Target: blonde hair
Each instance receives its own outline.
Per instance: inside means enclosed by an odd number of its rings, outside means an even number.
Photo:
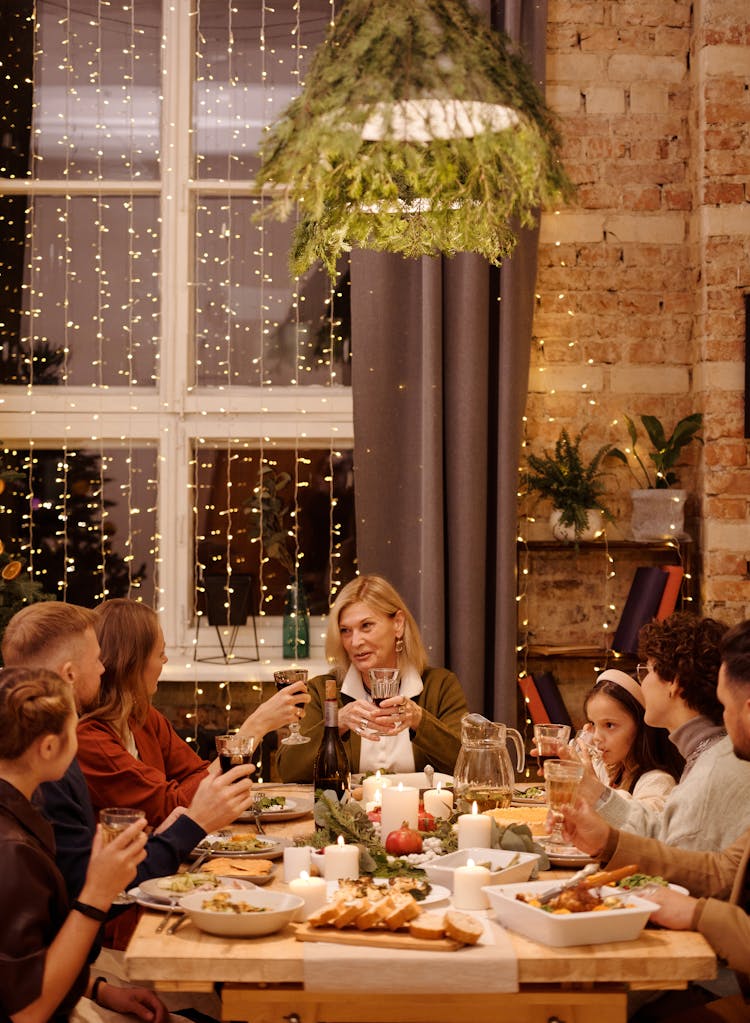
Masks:
[[[345,651],[341,640],[339,622],[341,614],[352,605],[359,602],[367,604],[371,609],[392,618],[401,610],[404,619],[403,650],[399,656],[401,660],[414,667],[421,676],[428,663],[428,657],[415,620],[402,598],[392,585],[383,578],[376,575],[366,575],[355,578],[343,587],[330,609],[325,648],[326,658],[345,674],[351,663]]]
[[[70,718],[76,712],[72,688],[57,673],[41,668],[6,668],[0,672],[0,760],[14,760],[21,756],[39,736],[63,734]]]
[[[46,601],[31,604],[18,611],[9,621],[2,638],[2,655],[5,666],[35,666],[49,668],[60,666],[72,653],[71,649],[81,638],[86,631],[95,627],[95,616],[93,610],[64,602]]]
[[[100,658],[104,666],[98,702],[85,718],[109,722],[120,735],[124,734],[128,721],[132,718],[136,724],[143,724],[150,708],[150,696],[145,687],[143,679],[144,668],[159,638],[159,620],[156,612],[145,604],[124,598],[114,598],[99,605],[94,611],[96,632],[100,647]]]

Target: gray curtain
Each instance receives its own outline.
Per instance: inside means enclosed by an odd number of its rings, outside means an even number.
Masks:
[[[522,418],[526,400],[537,249],[537,232],[523,232],[513,257],[498,270],[472,254],[409,261],[391,254],[357,251],[352,254],[351,279],[357,545],[360,572],[383,574],[401,592],[421,627],[432,665],[448,665],[461,679],[470,708],[512,725],[517,722],[515,591],[518,469]],[[493,22],[513,38],[522,39],[541,82],[545,48],[546,2],[511,1],[493,6]]]

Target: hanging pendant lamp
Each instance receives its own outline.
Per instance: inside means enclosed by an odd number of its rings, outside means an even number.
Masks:
[[[334,277],[336,259],[354,246],[396,252],[412,257],[473,250],[497,265],[514,249],[517,227],[533,224],[536,209],[564,199],[571,189],[559,158],[560,140],[551,115],[523,57],[505,37],[485,26],[464,0],[344,0],[326,40],[314,55],[303,89],[268,130],[262,151],[263,163],[258,178],[269,200],[264,213],[286,220],[296,208],[299,216],[291,258],[292,271],[299,275],[320,259]]]

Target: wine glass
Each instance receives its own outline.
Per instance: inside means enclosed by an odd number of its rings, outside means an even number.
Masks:
[[[383,701],[398,695],[400,688],[400,672],[398,668],[376,668],[369,670],[369,688],[374,703],[379,707]]]
[[[299,682],[307,682],[308,672],[306,669],[284,669],[274,672],[274,679],[277,689],[280,691],[287,686]],[[289,726],[289,734],[282,740],[282,744],[293,745],[298,745],[310,742],[309,736],[300,735],[300,726],[298,721],[293,721]],[[299,707],[304,707],[304,703],[295,705]]]
[[[566,805],[573,803],[578,786],[583,776],[584,769],[583,764],[571,761],[549,760],[544,764],[544,772],[547,800],[554,824],[553,829],[547,839],[547,843],[553,845],[562,845],[566,843],[562,833],[562,808]]]
[[[115,839],[117,835],[136,821],[145,817],[145,813],[142,809],[109,807],[101,810],[99,814],[99,819],[102,826],[102,838],[105,845]],[[137,901],[134,897],[124,891],[119,893],[112,901],[112,905],[126,905]]]
[[[570,726],[560,724],[545,723],[534,725],[534,745],[536,758],[539,766],[539,774],[543,775],[544,763],[551,759],[559,759],[558,747],[562,744],[566,744],[570,737]]]
[[[243,764],[251,764],[253,760],[252,755],[255,744],[255,740],[253,736],[240,735],[236,733],[215,736],[215,743],[222,773],[226,773],[233,767]]]

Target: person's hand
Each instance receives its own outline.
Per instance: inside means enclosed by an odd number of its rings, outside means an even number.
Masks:
[[[187,812],[187,808],[183,806],[179,806],[174,808],[166,818],[154,829],[153,834],[159,834],[165,831],[182,815]]]
[[[255,769],[254,765],[238,765],[223,774],[209,773],[201,782],[186,812],[205,832],[211,832],[230,824],[240,816],[252,803],[252,782],[250,776]]]
[[[296,707],[296,703],[307,704],[312,699],[303,680],[284,687],[261,704],[259,708],[246,718],[239,730],[239,734],[253,736],[257,743],[268,733],[298,721],[304,717],[305,707]]]
[[[350,730],[362,736],[366,736],[371,741],[380,742],[380,734],[389,734],[377,728],[375,723],[380,714],[378,706],[365,700],[355,700],[347,703],[339,709],[338,721],[340,733]],[[387,717],[390,721],[392,715],[388,714]]]
[[[599,856],[607,843],[610,833],[610,825],[601,817],[593,811],[585,800],[579,797],[574,804],[562,807],[562,832],[565,840],[587,854],[594,856]]]
[[[407,729],[416,730],[422,718],[423,709],[413,701],[403,696],[399,695],[383,701],[379,709],[380,713],[375,718],[375,725],[387,734],[397,734]]]
[[[637,894],[647,900],[658,904],[660,908],[657,912],[652,913],[649,919],[654,923],[670,929],[687,930],[693,929],[693,921],[697,902],[696,898],[663,886],[653,886],[637,891]]]
[[[137,865],[145,858],[146,831],[147,823],[145,816],[125,828],[113,839],[105,844],[101,825],[97,826],[84,885],[80,895],[80,901],[104,910],[108,910],[115,896],[127,887],[135,877]]]
[[[97,994],[98,1004],[107,1009],[123,1014],[130,1014],[153,1023],[164,1023],[169,1017],[169,1010],[152,990],[142,987],[121,987],[107,982],[100,984]]]

